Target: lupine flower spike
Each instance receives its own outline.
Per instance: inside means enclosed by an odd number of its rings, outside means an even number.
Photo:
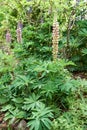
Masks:
[[[18,43],[22,43],[22,24],[20,23],[18,23],[17,30],[17,41]]]
[[[52,50],[53,48],[52,53],[53,57],[53,61],[57,60],[58,52],[58,48],[59,34],[59,25],[57,21],[57,16],[56,15],[54,16],[53,27],[52,40]]]
[[[9,43],[7,44],[6,44],[6,48],[5,49],[7,50],[4,50],[8,53],[6,54],[11,54],[10,46],[11,40],[11,35],[9,30],[7,30],[6,37],[6,43]]]
[[[9,31],[10,30],[7,30],[6,37],[6,43],[11,43],[11,35]]]

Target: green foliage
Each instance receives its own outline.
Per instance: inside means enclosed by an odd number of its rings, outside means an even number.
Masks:
[[[86,116],[87,112],[86,114],[87,109],[86,106],[87,106],[86,104],[87,100],[85,96],[86,92],[87,94],[86,88],[87,90],[87,81],[85,80],[78,79],[78,83],[82,85],[79,87],[78,85],[78,89],[75,91],[74,95],[70,96],[66,98],[68,102],[69,106],[69,111],[65,112],[62,114],[60,114],[58,118],[53,120],[53,125],[52,130],[59,130],[57,129],[64,130],[62,129],[69,130],[85,130],[87,127],[86,120]]]
[[[77,116],[76,117],[75,113],[67,112],[65,113],[61,116],[55,120],[53,122],[53,126],[52,130],[59,130],[57,129],[61,130],[65,129],[66,130],[83,130],[82,124],[79,125],[79,122]]]
[[[6,53],[2,53],[4,52],[0,51],[0,75],[4,74],[8,72],[12,72],[13,71],[16,64],[16,61],[13,63],[14,58],[13,55],[9,55]]]
[[[85,54],[84,56],[82,51],[86,48],[87,34],[86,28],[87,26],[87,22],[85,18],[84,19],[86,12],[86,5],[84,1],[81,1],[75,5],[75,2],[72,0],[71,1],[65,0],[61,1],[61,2],[57,0],[53,1],[54,0],[41,1],[39,0],[35,1],[33,0],[29,1],[25,0],[21,0],[20,2],[13,0],[14,1],[8,0],[10,1],[4,0],[6,1],[1,1],[1,5],[3,5],[0,9],[0,22],[1,44],[2,42],[4,37],[7,29],[10,29],[12,34],[12,41],[16,41],[16,31],[15,31],[18,21],[22,21],[24,26],[23,31],[23,44],[27,55],[35,53],[40,55],[39,56],[45,59],[47,58],[51,59],[52,43],[52,34],[51,36],[52,30],[52,26],[53,16],[56,11],[58,13],[57,18],[59,22],[60,31],[59,48],[59,56],[68,58],[74,62],[77,66],[70,67],[71,72],[72,71],[76,71],[78,70],[83,71],[87,70],[86,64],[86,56]],[[25,55],[25,53],[22,54]]]
[[[51,120],[56,117],[57,113],[57,109],[60,109],[61,112],[64,109],[69,109],[71,100],[69,100],[70,96],[75,94],[74,93],[79,90],[80,85],[86,86],[87,83],[83,81],[72,79],[70,74],[65,67],[69,65],[74,65],[73,63],[69,61],[69,62],[62,59],[59,59],[59,60],[55,62],[51,61],[44,61],[35,57],[25,58],[27,57],[21,57],[21,58],[18,56],[20,61],[16,68],[15,67],[14,76],[10,84],[5,87],[3,85],[1,88],[1,92],[0,96],[4,98],[0,98],[0,103],[4,105],[3,106],[2,111],[6,112],[5,120],[11,119],[10,123],[12,123],[12,120],[16,119],[18,120],[22,119],[26,119],[31,130],[32,129],[38,130],[41,129],[48,129],[50,130],[51,126]],[[16,52],[16,54],[19,55],[19,52]],[[54,112],[54,117],[53,116],[52,112],[53,114]],[[2,77],[1,80],[2,82]]]
[[[73,37],[71,33],[71,37],[71,42],[70,40],[71,44],[70,46],[71,46],[70,52],[71,53],[72,50],[72,54],[70,54],[70,59],[75,63],[76,63],[77,67],[75,67],[74,71],[75,69],[78,70],[82,71],[87,70],[86,63],[87,65],[86,58],[86,47],[87,33],[86,28],[87,24],[86,20],[82,21],[78,21],[76,22],[76,26],[74,30],[72,31],[73,35]],[[77,34],[77,36],[79,37],[75,38]],[[73,45],[74,43],[74,46],[72,46]]]
[[[65,0],[61,1],[56,0],[46,1],[37,0],[31,1],[22,0],[18,2],[18,1],[4,0],[6,1],[0,1],[2,5],[0,9],[0,42],[4,43],[3,37],[7,29],[10,29],[12,34],[12,43],[9,45],[3,44],[4,49],[1,49],[4,51],[0,51],[0,104],[2,108],[2,112],[6,113],[5,116],[5,120],[9,121],[10,124],[23,119],[26,120],[28,126],[30,130],[76,130],[87,130],[87,121],[86,123],[87,117],[87,101],[86,97],[87,93],[87,81],[79,79],[74,79],[72,74],[67,70],[69,69],[73,71],[80,70],[86,70],[87,66],[86,65],[87,59],[86,61],[87,51],[86,47],[87,35],[87,29],[86,31],[87,24],[86,20],[76,20],[86,8],[86,6],[83,1],[78,4],[78,6],[72,1]],[[60,32],[59,46],[58,61],[52,61],[52,26],[53,16],[56,11],[58,14],[57,18],[59,22]],[[16,25],[20,19],[23,23],[22,35],[23,37],[23,43],[19,45],[16,41]],[[7,48],[5,51],[6,46],[9,46],[11,52],[9,55],[7,52]],[[70,29],[70,35],[68,28],[69,24],[71,24]]]
[[[1,85],[0,88],[0,104],[4,104],[8,102],[10,98],[10,92],[7,86]]]

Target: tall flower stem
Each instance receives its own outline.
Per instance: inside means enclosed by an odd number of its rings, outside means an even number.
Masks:
[[[9,30],[7,30],[6,35],[6,44],[7,42],[6,47],[6,52],[9,54],[11,54],[10,46],[11,40],[11,34]]]
[[[21,28],[17,28],[17,41],[18,43],[22,43],[22,32]]]
[[[22,43],[22,31],[23,25],[21,21],[19,21],[17,27],[17,41],[18,43]]]
[[[57,16],[55,15],[54,17],[53,26],[52,39],[52,50],[53,48],[52,53],[53,57],[53,61],[57,60],[58,52],[58,48],[59,34],[59,25],[57,21]]]

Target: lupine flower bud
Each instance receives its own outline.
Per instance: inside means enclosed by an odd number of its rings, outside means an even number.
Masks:
[[[9,31],[10,30],[7,30],[6,37],[6,41],[7,43],[11,43],[11,35]]]
[[[58,47],[59,35],[59,25],[57,21],[57,17],[55,16],[54,18],[53,27],[52,40],[52,44],[53,52],[52,50],[53,58],[54,61],[57,60],[58,51]]]

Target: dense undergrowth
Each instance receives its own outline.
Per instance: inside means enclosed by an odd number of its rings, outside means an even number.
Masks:
[[[87,59],[86,61],[87,53],[86,45],[87,35],[87,26],[86,28],[87,22],[84,18],[84,20],[76,20],[77,16],[81,13],[85,14],[85,9],[84,2],[81,2],[76,8],[72,1],[70,3],[66,0],[61,2],[61,4],[57,1],[56,1],[60,10],[57,10],[57,18],[59,22],[60,31],[60,37],[58,47],[59,47],[58,56],[57,60],[53,61],[52,56],[52,34],[53,16],[55,7],[57,8],[55,2],[51,1],[50,2],[34,1],[28,1],[22,0],[21,2],[15,1],[9,1],[5,0],[2,4],[4,5],[0,10],[1,17],[0,21],[1,21],[0,29],[1,37],[0,41],[3,48],[0,51],[0,101],[1,111],[5,113],[5,117],[4,120],[8,121],[8,128],[11,129],[10,125],[22,121],[20,120],[25,120],[27,124],[29,130],[87,130],[87,80],[79,77],[76,80],[73,76],[69,71],[83,71],[87,71]],[[15,32],[16,25],[19,20],[23,21],[22,38],[23,36],[22,43],[18,43],[16,40],[16,30]],[[12,36],[11,44],[6,44],[3,38],[6,32],[9,28]],[[69,25],[71,29],[69,31],[67,23],[74,21],[72,29],[70,23]],[[69,17],[72,13],[72,11],[75,11],[75,14],[73,14],[73,18],[69,22]],[[17,129],[24,129],[21,124]],[[6,19],[5,16],[6,10],[8,10]],[[14,4],[13,8],[10,7]],[[69,6],[65,4],[67,2]],[[84,6],[84,10],[82,10]]]

